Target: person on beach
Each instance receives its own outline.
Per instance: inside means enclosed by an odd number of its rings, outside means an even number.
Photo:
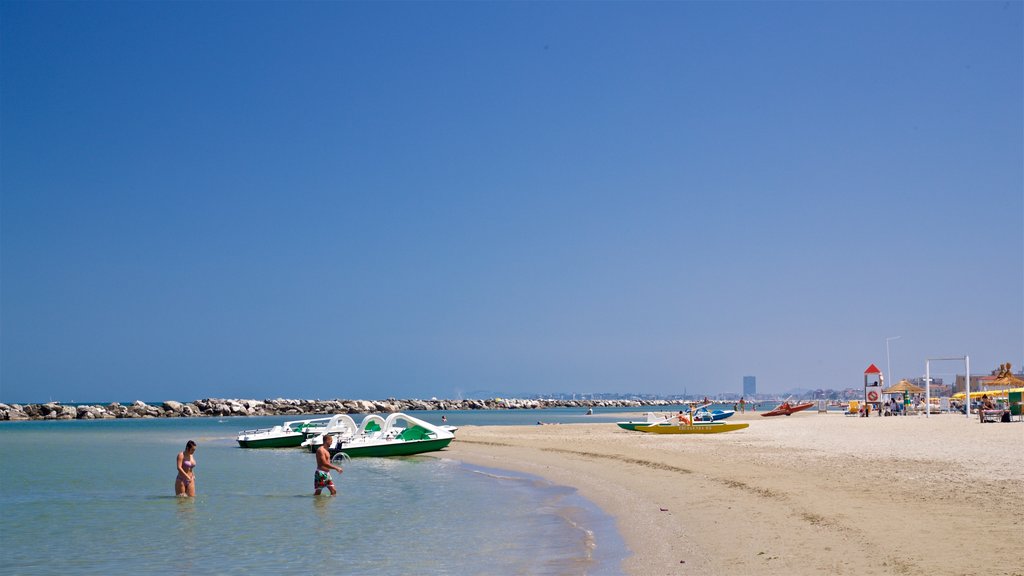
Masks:
[[[739,403],[740,412],[745,414],[745,401],[744,397],[741,396]]]
[[[989,398],[986,394],[982,396],[982,402],[980,407],[978,411],[980,422],[985,423],[985,410],[993,410],[996,408],[991,398]]]
[[[330,471],[333,470],[343,473],[343,469],[331,463],[331,457],[329,449],[333,442],[333,437],[328,434],[323,436],[323,442],[316,452],[316,458],[317,468],[314,474],[314,495],[320,495],[323,488],[328,488],[332,496],[335,496],[337,492]]]
[[[175,480],[175,495],[181,497],[195,497],[196,491],[194,470],[196,463],[194,455],[197,445],[193,440],[189,440],[186,444],[185,450],[179,453],[176,458],[177,476]]]

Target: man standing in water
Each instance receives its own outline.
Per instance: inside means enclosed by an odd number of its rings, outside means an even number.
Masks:
[[[343,469],[332,464],[329,448],[332,445],[333,439],[331,435],[324,435],[323,442],[316,452],[316,456],[317,468],[314,474],[314,486],[315,490],[314,495],[320,495],[323,488],[327,487],[333,497],[337,492],[330,472],[332,469],[342,473]]]

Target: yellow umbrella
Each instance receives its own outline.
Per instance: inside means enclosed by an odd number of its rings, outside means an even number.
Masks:
[[[1024,392],[1024,387],[1019,388],[998,390],[983,391],[971,392],[970,396],[973,399],[981,398],[982,396],[987,395],[990,397],[1003,397],[1008,396],[1009,393],[1014,392]],[[960,393],[953,394],[951,398],[961,400],[965,397],[963,392],[958,392]]]

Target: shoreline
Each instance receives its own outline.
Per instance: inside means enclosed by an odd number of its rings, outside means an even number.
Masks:
[[[829,414],[800,413],[790,417],[762,418],[750,412],[732,417],[752,424],[747,430],[707,436],[654,435],[622,430],[612,424],[571,424],[556,426],[464,426],[443,455],[466,463],[533,474],[574,489],[615,518],[618,530],[633,554],[621,564],[626,574],[720,573],[724,565],[732,574],[996,574],[1024,576],[1019,557],[1024,541],[1024,518],[1019,513],[1019,499],[1024,490],[1024,422],[982,424],[961,414],[868,419]]]

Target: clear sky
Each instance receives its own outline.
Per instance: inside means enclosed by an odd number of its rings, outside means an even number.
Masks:
[[[312,2],[4,2],[0,5],[2,169],[0,402],[186,400],[209,397],[384,398],[472,396],[475,391],[688,393],[741,392],[743,375],[757,376],[759,392],[859,386],[870,362],[886,370],[886,337],[894,378],[923,376],[927,357],[969,354],[975,374],[1024,363],[1024,22],[1021,2]],[[951,380],[961,363],[933,365],[932,373]]]

